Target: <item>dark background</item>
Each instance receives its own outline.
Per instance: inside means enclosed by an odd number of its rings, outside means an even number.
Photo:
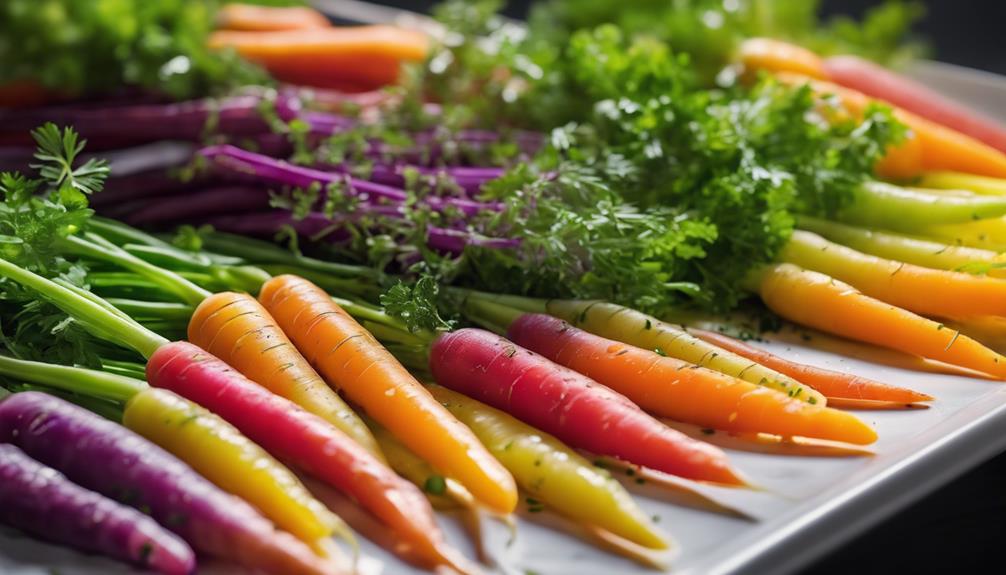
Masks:
[[[863,575],[905,573],[917,574],[940,573],[1006,573],[1001,559],[1006,541],[1006,455],[1000,455],[863,534],[806,569],[802,575]],[[1006,0],[931,0],[922,2],[927,8],[927,15],[916,28],[919,35],[928,40],[934,59],[990,71],[1006,75]],[[823,15],[845,14],[858,17],[866,7],[878,4],[877,0],[821,0]],[[419,11],[426,10],[437,2],[379,0],[383,3]],[[507,11],[510,16],[523,17],[531,1],[509,1]]]

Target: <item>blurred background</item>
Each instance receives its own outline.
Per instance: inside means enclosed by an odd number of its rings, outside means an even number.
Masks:
[[[927,40],[932,50],[932,56],[942,61],[1006,74],[1006,0],[921,0],[916,3],[925,6],[926,14],[916,28],[918,34]],[[820,0],[821,12],[824,16],[843,15],[859,17],[865,9],[881,3],[877,0]],[[431,0],[374,0],[380,3],[417,11],[426,11],[438,2]],[[524,18],[534,0],[508,0],[505,12],[514,18]],[[790,0],[794,2],[803,2],[807,0]],[[628,5],[633,0],[626,0]]]
[[[1006,525],[1006,455],[1000,455],[864,533],[804,570],[803,575],[861,575],[907,573],[918,574],[941,573],[984,573],[1003,572],[1000,549]],[[1006,75],[1006,0],[923,0],[917,3],[925,6],[925,15],[915,27],[917,34],[928,43],[932,59]],[[877,0],[819,0],[824,17],[843,15],[859,18],[866,9],[881,3]],[[437,1],[379,0],[381,3],[416,11],[428,11]],[[534,0],[508,0],[505,12],[516,19],[525,17]]]

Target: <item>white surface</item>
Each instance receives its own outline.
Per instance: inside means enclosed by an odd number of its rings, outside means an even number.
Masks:
[[[873,457],[832,458],[771,455],[729,451],[731,461],[764,491],[706,488],[707,493],[760,519],[749,522],[673,504],[674,495],[653,486],[624,482],[640,504],[678,544],[678,553],[671,565],[675,573],[785,572],[796,568],[858,530],[1006,447],[1006,386],[1002,383],[895,369],[777,342],[766,345],[781,355],[805,362],[850,372],[929,393],[938,399],[928,411],[858,412],[862,418],[875,426],[881,436]],[[486,539],[490,551],[499,563],[498,572],[507,574],[576,575],[654,572],[599,549],[547,524],[562,526],[562,521],[547,514],[524,514],[518,520],[517,536],[509,545],[510,535],[505,527],[489,522]],[[26,538],[8,530],[0,530],[0,574],[22,575],[89,575],[131,573],[130,568],[96,557],[90,557]],[[972,100],[988,112],[1006,118],[1006,80],[955,68],[941,75],[941,67],[926,63],[918,74],[930,85]],[[365,575],[419,573],[363,540],[364,553],[371,558],[362,564]],[[456,522],[445,516],[443,523],[451,540],[471,557],[470,545]],[[215,569],[200,571],[218,573],[228,569]]]

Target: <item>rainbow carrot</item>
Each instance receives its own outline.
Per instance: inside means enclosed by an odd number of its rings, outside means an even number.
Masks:
[[[241,31],[268,31],[291,30],[305,30],[328,27],[332,25],[323,14],[311,8],[304,6],[263,6],[251,4],[229,3],[219,9],[216,16],[216,24],[219,29]]]
[[[889,385],[868,378],[790,361],[723,334],[699,329],[690,329],[691,332],[705,341],[736,353],[773,369],[791,376],[813,387],[827,396],[830,401],[835,398],[904,403],[932,401],[932,396],[909,389]]]
[[[334,302],[328,294],[307,280],[294,276],[287,275],[274,278],[263,284],[259,299],[308,360],[331,385],[365,410],[367,414],[389,430],[404,444],[447,476],[457,480],[480,501],[497,512],[511,513],[517,504],[517,491],[513,478],[487,451],[474,435],[431,396],[427,390],[366,330]]]
[[[479,329],[467,328],[438,336],[430,348],[430,369],[438,384],[482,401],[554,436],[569,446],[616,458],[684,478],[743,486],[743,481],[730,466],[722,452],[713,446],[691,439],[653,419],[625,397],[581,374],[556,364],[493,333]]]
[[[1006,358],[982,345],[976,341],[938,323],[897,307],[866,296],[851,286],[823,274],[802,269],[792,264],[779,264],[762,268],[748,278],[750,288],[760,294],[764,303],[783,318],[830,333],[975,370],[1006,380]]]
[[[541,314],[523,314],[510,324],[508,334],[512,341],[582,374],[621,393],[652,414],[705,427],[737,432],[764,433],[786,436],[799,436],[863,444],[873,443],[877,434],[862,421],[847,413],[798,401],[776,391],[647,350],[600,337],[573,327],[561,319]]]
[[[382,87],[397,82],[402,62],[420,61],[427,56],[428,42],[426,36],[416,31],[389,26],[357,26],[259,32],[237,31],[216,31],[209,36],[210,48],[232,48],[244,57],[262,65],[276,78],[286,82],[323,88],[337,88],[363,91]]]
[[[205,299],[192,314],[188,327],[188,339],[233,367],[253,381],[324,419],[366,448],[379,459],[383,461],[383,455],[370,431],[362,420],[324,381],[297,350],[264,307],[254,298],[245,293],[219,292]]]

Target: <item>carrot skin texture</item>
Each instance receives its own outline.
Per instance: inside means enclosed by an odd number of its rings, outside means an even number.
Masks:
[[[286,82],[323,88],[347,88],[359,90],[373,89],[397,82],[402,62],[422,61],[426,56],[429,41],[422,33],[389,26],[357,26],[263,32],[218,31],[209,35],[210,48],[233,48],[242,56],[263,66],[276,78]]]
[[[159,525],[150,517],[73,483],[57,471],[30,458],[14,445],[2,444],[0,448],[0,521],[40,538],[88,552],[95,552],[168,575],[185,575],[195,570],[195,555],[186,543]]]
[[[557,318],[542,314],[525,314],[512,323],[508,331],[511,340],[621,393],[652,414],[705,427],[737,432],[769,433],[786,436],[800,436],[862,444],[875,442],[877,435],[871,428],[851,414],[802,402],[775,391],[670,357],[664,357],[654,352],[597,336],[576,328]]]
[[[216,24],[219,29],[242,31],[259,31],[302,30],[331,27],[330,23],[324,15],[313,9],[302,6],[279,7],[237,3],[227,3],[219,9],[216,16]]]
[[[1006,154],[1006,128],[992,118],[986,117],[931,90],[924,85],[869,61],[853,56],[835,56],[823,60],[823,69],[829,79],[837,84],[856,90],[976,139]]]
[[[332,573],[332,566],[314,555],[308,547],[291,535],[279,531],[243,500],[222,491],[172,455],[131,431],[65,401],[40,393],[26,392],[10,396],[0,403],[0,442],[14,443],[34,459],[58,469],[76,484],[149,511],[150,516],[176,533],[198,551],[278,575],[292,574],[321,575]]]
[[[867,378],[790,361],[723,334],[710,331],[691,329],[692,333],[706,341],[789,375],[812,386],[823,393],[830,399],[834,398],[907,403],[931,401],[932,397],[926,394],[909,389],[889,385]]]
[[[851,286],[822,274],[806,270],[791,264],[778,264],[763,269],[752,279],[764,303],[783,318],[836,335],[885,347],[971,369],[1002,379],[1006,379],[1006,358],[982,345],[976,341],[938,323],[897,307],[866,296]]]
[[[468,328],[438,336],[430,348],[430,370],[439,384],[500,409],[531,425],[555,436],[569,445],[601,455],[608,455],[660,471],[690,479],[737,485],[744,483],[730,467],[723,452],[713,446],[693,440],[652,418],[623,396],[581,374],[558,365],[499,336],[483,330]]]
[[[865,254],[839,244],[833,243],[811,232],[797,230],[778,256],[780,260],[808,269],[820,272],[851,285],[869,296],[922,315],[942,317],[954,317],[978,315],[1006,315],[1006,280],[979,276],[967,273],[933,269]]]
[[[232,292],[219,292],[204,300],[191,316],[188,328],[188,340],[221,359],[250,379],[331,423],[367,449],[382,462],[384,458],[373,436],[364,423],[307,362],[265,308],[254,298],[247,294]]]
[[[510,469],[526,491],[549,507],[583,524],[597,526],[634,543],[652,549],[665,549],[669,547],[666,537],[658,532],[652,522],[608,471],[598,468],[557,439],[534,428],[501,411],[438,385],[428,387],[435,397],[475,431],[487,446]]]
[[[457,480],[480,502],[499,513],[511,513],[516,506],[518,497],[516,485],[512,477],[478,440],[473,433],[453,416],[368,332],[341,308],[322,290],[307,280],[294,276],[279,276],[263,284],[259,299],[307,359],[331,385],[363,409],[368,415],[394,434],[400,441],[446,476]]]
[[[336,528],[345,529],[340,520],[311,495],[295,475],[228,423],[199,406],[167,390],[154,388],[142,391],[128,401],[123,416],[123,425],[172,453],[226,492],[233,494],[250,503],[275,524],[319,551]]]
[[[160,348],[149,358],[147,368],[148,381],[154,386],[169,389],[215,412],[269,452],[346,493],[387,524],[432,561],[439,563],[449,562],[453,551],[448,548],[436,523],[429,503],[415,486],[398,476],[345,434],[322,419],[259,386],[200,348],[188,342],[174,342]]]

